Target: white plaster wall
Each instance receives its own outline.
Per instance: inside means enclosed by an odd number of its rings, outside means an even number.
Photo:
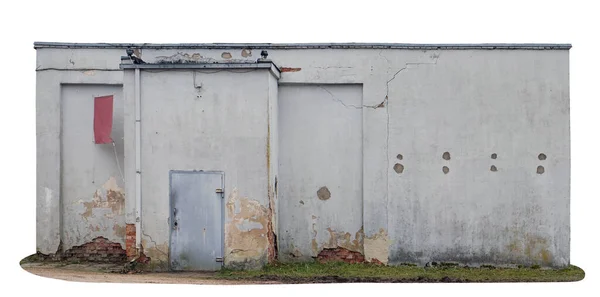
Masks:
[[[286,261],[309,260],[316,256],[324,248],[334,248],[341,246],[362,253],[363,198],[362,185],[362,89],[360,85],[292,85],[280,85],[279,96],[279,135],[280,157],[279,161],[280,237],[280,259]],[[318,198],[317,192],[324,186],[331,196]]]
[[[61,182],[62,224],[61,237],[64,249],[84,244],[99,236],[103,236],[111,241],[119,243],[125,248],[125,226],[124,215],[125,211],[123,169],[123,108],[122,85],[106,85],[66,84],[61,86]],[[111,137],[116,144],[95,144],[93,131],[94,113],[94,97],[113,95],[113,123]]]
[[[398,75],[389,88],[397,95],[390,100],[388,209],[388,231],[391,240],[390,259],[393,263],[407,262],[454,261],[471,264],[520,263],[564,266],[569,262],[569,177],[570,173],[569,126],[568,61],[565,52],[505,52],[501,55],[483,51],[473,52],[452,52],[451,57],[442,52],[436,65],[420,65]],[[397,162],[405,166],[403,173],[398,174],[390,167]],[[544,166],[546,173],[536,174],[538,164]],[[446,150],[452,157],[447,161],[441,157]],[[537,160],[540,153],[547,155],[546,161]],[[449,168],[448,174],[442,173],[442,165]],[[396,154],[402,154],[403,160],[396,160]],[[493,164],[498,171],[490,171]],[[496,152],[497,159],[490,158]]]

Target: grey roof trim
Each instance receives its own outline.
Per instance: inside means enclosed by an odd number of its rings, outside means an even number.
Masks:
[[[510,43],[456,44],[417,44],[395,43],[187,43],[165,44],[141,43],[71,43],[49,42],[34,42],[34,49],[43,48],[109,48],[113,49],[133,47],[134,48],[157,49],[228,49],[232,48],[247,49],[351,49],[413,49],[417,50],[430,49],[449,49],[453,50],[470,49],[519,49],[542,50],[567,50],[571,48],[571,44],[564,44],[522,43],[524,44]]]

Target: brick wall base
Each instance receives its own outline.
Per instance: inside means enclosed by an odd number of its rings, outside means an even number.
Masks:
[[[336,248],[325,248],[318,254],[317,259],[318,262],[322,263],[334,261],[341,261],[349,263],[361,263],[365,262],[365,258],[361,253],[348,250],[349,249],[338,247]]]
[[[126,251],[122,248],[121,244],[112,242],[103,237],[96,237],[92,241],[79,246],[75,246],[65,251],[61,256],[62,260],[73,261],[97,262],[114,263],[124,262],[127,260]]]

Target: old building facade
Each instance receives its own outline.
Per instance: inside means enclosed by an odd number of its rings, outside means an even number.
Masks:
[[[284,262],[338,259],[350,262],[373,262],[391,265],[405,263],[454,262],[470,265],[508,265],[515,264],[563,267],[569,264],[570,214],[569,45],[543,44],[419,45],[409,44],[77,44],[37,42],[37,251],[95,260],[134,258],[144,254],[156,269],[189,270],[216,270],[225,267],[257,268],[276,260]]]

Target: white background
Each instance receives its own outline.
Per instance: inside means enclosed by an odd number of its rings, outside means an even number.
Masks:
[[[339,296],[383,294],[394,295],[414,294],[419,295],[503,296],[509,294],[535,296],[598,295],[600,278],[598,232],[600,162],[598,85],[600,85],[598,45],[600,23],[594,1],[417,1],[292,1],[125,1],[3,1],[0,8],[1,55],[0,70],[0,99],[1,159],[0,166],[1,274],[0,283],[5,293],[22,295],[101,296],[112,294],[127,296],[140,295],[244,295],[285,294],[290,297],[311,294]],[[330,42],[441,43],[572,43],[570,53],[572,157],[571,234],[571,263],[586,270],[586,279],[576,283],[530,284],[375,284],[232,286],[109,284],[77,283],[37,277],[22,270],[18,264],[21,259],[35,252],[35,163],[35,58],[34,41],[70,42],[179,43],[236,42],[274,42],[279,43]]]

